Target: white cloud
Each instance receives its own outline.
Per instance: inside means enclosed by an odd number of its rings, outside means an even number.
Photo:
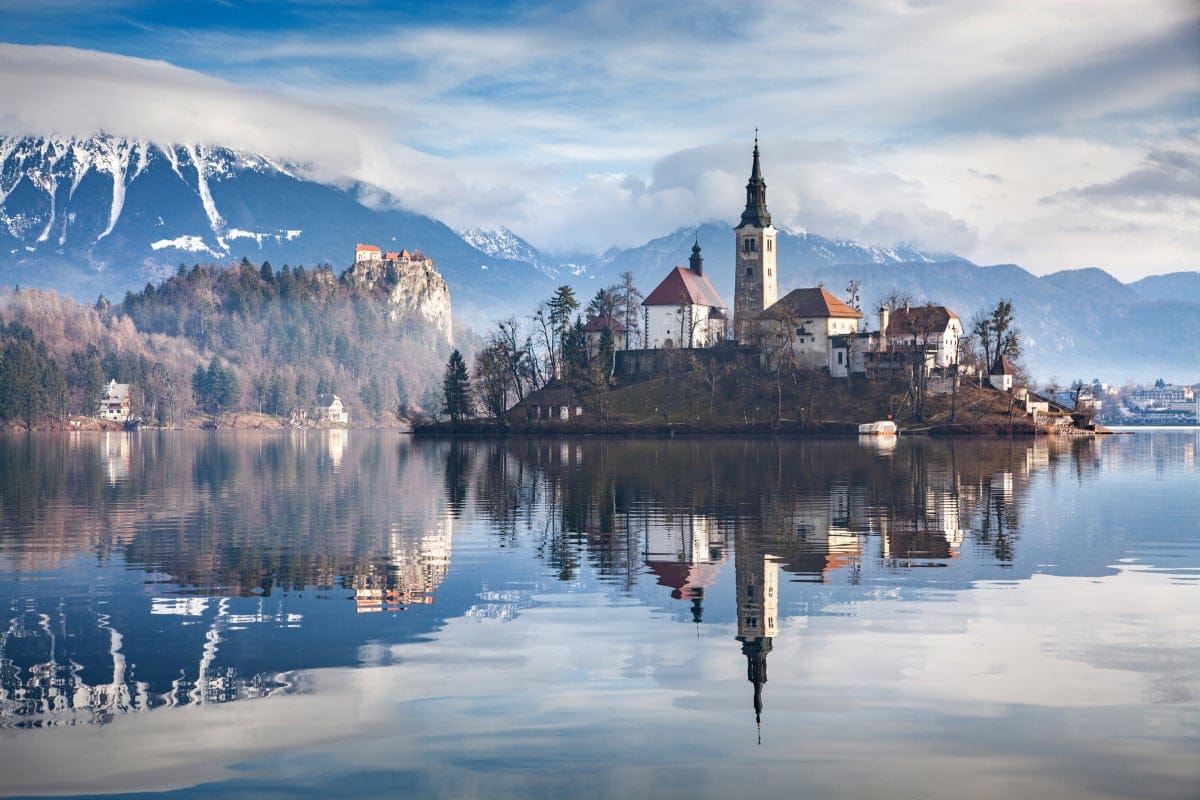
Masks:
[[[34,47],[0,44],[0,124],[8,133],[86,135],[98,131],[165,142],[218,144],[265,153],[300,162],[319,162],[331,170],[352,171],[362,162],[368,150],[383,147],[382,133],[331,102],[321,105],[293,101],[275,93],[248,89],[165,63],[63,47]]]
[[[346,177],[377,183],[411,207],[460,228],[483,224],[508,225],[544,249],[564,251],[636,244],[684,224],[737,217],[742,201],[752,130],[761,126],[771,208],[779,224],[885,245],[901,240],[987,262],[1016,261],[1036,271],[1097,264],[1124,274],[1197,267],[1186,197],[1152,208],[1121,208],[1085,188],[1131,175],[1153,152],[1195,153],[1193,108],[1200,91],[1200,7],[1182,0],[1136,4],[1104,0],[1080,15],[1073,7],[1033,0],[953,4],[866,0],[841,4],[761,2],[735,13],[719,3],[629,5],[595,0],[568,9],[532,7],[484,24],[359,25],[354,37],[322,28],[281,32],[154,29],[143,50],[203,69],[206,75],[164,63],[65,48],[0,46],[0,128],[83,133],[97,128],[153,138],[211,141],[311,163],[318,178]]]

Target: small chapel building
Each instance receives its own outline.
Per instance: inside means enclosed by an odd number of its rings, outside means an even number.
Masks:
[[[697,239],[693,247],[688,269],[677,265],[643,301],[645,347],[649,349],[698,348],[712,347],[725,338],[728,319],[727,306],[703,271],[703,256]]]

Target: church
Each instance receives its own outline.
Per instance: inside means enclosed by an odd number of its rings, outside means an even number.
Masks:
[[[777,232],[767,206],[766,185],[761,166],[759,144],[756,136],[744,210],[739,223],[734,229],[734,301],[731,329],[727,306],[704,272],[699,240],[694,244],[688,268],[675,267],[643,302],[645,349],[706,348],[731,339],[742,345],[760,344],[781,324],[788,328],[790,346],[803,366],[830,368],[831,373],[845,375],[849,367],[848,354],[837,351],[836,340],[856,334],[863,315],[820,288],[795,290],[782,300],[778,299]]]

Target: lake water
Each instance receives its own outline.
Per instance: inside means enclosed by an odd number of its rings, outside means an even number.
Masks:
[[[0,444],[0,795],[126,795],[182,797],[496,797],[1197,798],[1200,794],[1200,438],[1195,430],[1149,432],[1091,440],[750,440],[430,442],[378,431],[143,433],[8,436]]]

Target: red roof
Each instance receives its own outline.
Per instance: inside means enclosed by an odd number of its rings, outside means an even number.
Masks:
[[[803,318],[827,318],[834,317],[859,319],[862,314],[835,297],[821,287],[814,288],[801,288],[793,290],[761,313],[760,317],[772,319],[788,316],[798,319]]]
[[[886,333],[890,336],[908,334],[941,333],[945,331],[952,320],[959,319],[956,314],[943,306],[920,306],[922,307],[898,308],[891,312]]]
[[[1000,356],[995,361],[989,373],[991,375],[1015,375],[1016,371],[1011,362],[1005,356]]]
[[[356,247],[356,252],[381,252],[380,248],[377,246],[359,243]]]
[[[385,259],[390,261],[399,260],[400,254],[396,252],[389,252],[385,254]]]
[[[712,307],[727,308],[725,303],[706,276],[698,275],[690,269],[677,266],[667,276],[643,301],[642,305],[649,306],[703,305]]]

